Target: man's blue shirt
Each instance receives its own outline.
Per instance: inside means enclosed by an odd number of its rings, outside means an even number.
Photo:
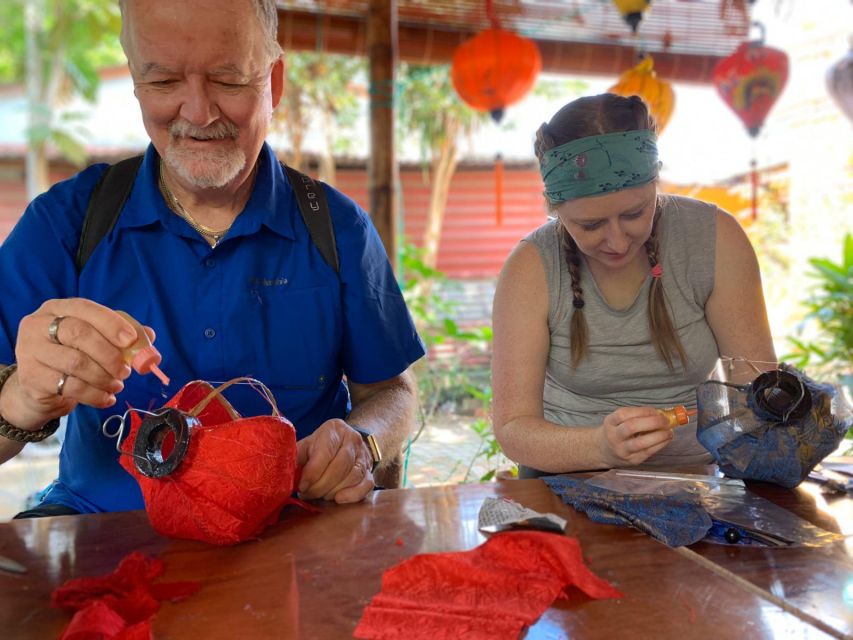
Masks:
[[[214,249],[182,219],[168,209],[157,186],[159,155],[149,146],[126,204],[114,228],[98,245],[78,277],[74,259],[89,198],[106,165],[95,165],[35,198],[0,250],[0,362],[13,363],[18,322],[50,298],[84,297],[125,312],[157,331],[155,345],[164,357],[160,367],[172,380],[166,388],[153,375],[130,375],[113,408],[103,411],[81,406],[70,415],[60,459],[59,479],[46,494],[45,502],[57,502],[85,512],[144,508],[138,485],[117,463],[116,441],[101,434],[102,421],[131,407],[151,410],[160,407],[188,381],[198,379],[219,383],[241,375],[256,378],[272,389],[281,412],[293,422],[301,439],[327,419],[346,416],[351,406],[343,375],[357,383],[373,383],[397,376],[424,353],[381,242],[366,213],[339,191],[326,187],[340,261],[339,275],[323,260],[303,223],[293,191],[272,150],[266,144],[261,152],[252,196],[222,241]],[[229,388],[228,399],[242,415],[270,414],[270,408],[255,389],[242,385]]]

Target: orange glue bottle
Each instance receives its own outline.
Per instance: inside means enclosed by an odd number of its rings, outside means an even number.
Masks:
[[[689,421],[689,417],[697,413],[697,409],[687,409],[682,405],[657,410],[668,419],[668,428],[673,429],[681,425],[687,424]]]
[[[123,350],[125,361],[139,374],[153,373],[164,385],[168,385],[170,380],[158,366],[162,359],[161,355],[148,339],[148,335],[140,323],[124,311],[115,310],[119,314],[133,326],[137,334],[137,340],[130,346]]]

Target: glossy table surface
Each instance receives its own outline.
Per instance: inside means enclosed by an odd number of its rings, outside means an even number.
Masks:
[[[57,638],[71,616],[49,607],[50,592],[69,578],[110,573],[122,557],[134,550],[162,558],[168,567],[163,579],[200,581],[202,590],[181,603],[165,603],[153,621],[155,639],[176,638],[350,638],[365,606],[379,590],[383,571],[415,553],[473,549],[485,539],[477,530],[477,513],[486,496],[507,496],[536,511],[556,513],[568,520],[565,534],[578,538],[589,568],[624,592],[623,599],[594,601],[575,591],[570,599],[556,602],[528,631],[525,638],[824,638],[853,636],[853,538],[822,548],[773,549],[696,544],[689,548],[671,549],[634,529],[597,524],[563,504],[540,480],[515,480],[490,484],[448,486],[375,492],[366,502],[353,505],[322,505],[320,514],[288,506],[280,522],[266,530],[259,539],[231,547],[213,547],[202,543],[164,538],[152,531],[144,512],[46,518],[0,524],[0,552],[28,567],[27,574],[0,573],[0,638]],[[754,491],[828,530],[853,535],[853,501],[847,497],[826,501],[814,487],[805,486],[791,491],[759,484]]]

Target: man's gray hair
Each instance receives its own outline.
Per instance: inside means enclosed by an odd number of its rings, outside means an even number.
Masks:
[[[265,34],[264,45],[267,54],[272,62],[281,56],[283,52],[277,40],[278,17],[276,0],[251,0],[256,14]],[[121,45],[127,55],[127,36],[126,32],[127,16],[127,0],[119,0],[120,11],[122,18],[120,37]]]

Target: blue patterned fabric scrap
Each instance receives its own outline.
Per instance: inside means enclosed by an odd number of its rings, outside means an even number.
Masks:
[[[686,491],[668,495],[636,494],[623,494],[587,484],[584,480],[563,475],[555,475],[541,478],[565,503],[586,514],[594,522],[634,527],[673,547],[692,544],[704,538],[712,526],[712,520],[702,505],[699,497]]]

